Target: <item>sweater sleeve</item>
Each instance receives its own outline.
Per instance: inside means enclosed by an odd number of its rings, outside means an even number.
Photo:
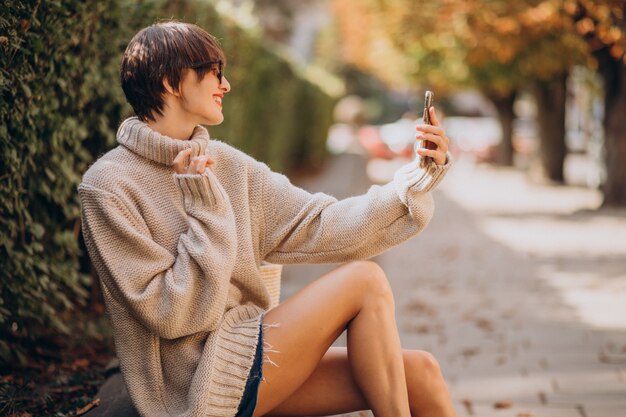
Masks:
[[[373,185],[364,195],[348,198],[340,201],[323,193],[311,194],[291,184],[285,176],[272,172],[267,169],[264,173],[263,207],[265,220],[264,245],[265,260],[275,263],[309,263],[340,262],[370,258],[408,239],[423,230],[431,219],[433,211],[433,201],[430,193],[414,191],[410,194],[410,209],[399,200],[395,182],[382,186]]]
[[[393,184],[400,200],[410,211],[419,210],[420,200],[419,198],[420,194],[433,190],[442,180],[452,164],[452,156],[447,152],[445,165],[438,165],[432,161],[424,166],[421,165],[421,158],[418,157],[398,169],[394,176]]]
[[[116,300],[126,306],[134,317],[153,332],[163,338],[172,339],[202,331],[212,331],[217,327],[224,311],[232,271],[234,267],[237,245],[234,215],[226,194],[213,174],[209,170],[203,175],[174,175],[181,192],[188,217],[188,231],[179,237],[176,254],[172,254],[153,240],[150,232],[140,216],[125,205],[115,194],[84,184],[79,187],[82,205],[83,229],[88,249],[103,284]]]

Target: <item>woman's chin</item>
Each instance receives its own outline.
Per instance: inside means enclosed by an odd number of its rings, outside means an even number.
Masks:
[[[221,115],[218,117],[213,117],[209,119],[207,118],[202,124],[209,126],[214,126],[219,125],[224,121],[224,117],[225,116]]]

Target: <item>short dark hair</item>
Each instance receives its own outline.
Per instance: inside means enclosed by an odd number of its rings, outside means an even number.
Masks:
[[[166,77],[173,89],[178,89],[184,75],[188,69],[193,68],[200,79],[215,66],[211,65],[199,65],[199,63],[225,63],[225,57],[217,39],[198,26],[193,24],[174,21],[168,21],[155,24],[141,30],[133,37],[126,49],[121,62],[120,71],[121,85],[127,100],[133,108],[138,117],[143,121],[154,120],[155,113],[162,115],[164,104],[163,95],[165,91],[163,82]]]

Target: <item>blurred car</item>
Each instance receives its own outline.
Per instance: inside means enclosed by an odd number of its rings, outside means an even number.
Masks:
[[[408,118],[402,118],[395,122],[378,126],[370,125],[360,128],[358,132],[358,139],[370,158],[394,159],[398,157],[409,158],[413,155],[413,147],[415,140],[415,128],[416,121]]]
[[[497,154],[497,148],[502,140],[502,130],[501,125],[498,119],[494,117],[463,117],[451,116],[444,119],[442,123],[447,135],[451,141],[451,146],[459,152],[470,154],[478,162],[491,162],[495,161]]]

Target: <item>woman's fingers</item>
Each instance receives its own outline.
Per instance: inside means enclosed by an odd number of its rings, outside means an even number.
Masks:
[[[418,140],[423,141],[425,140],[433,143],[438,146],[436,147],[444,153],[448,151],[448,143],[445,137],[439,136],[440,135],[428,134],[419,133],[414,137]]]
[[[204,173],[207,167],[211,169],[214,162],[209,156],[205,155],[201,157],[200,158],[199,156],[200,160],[198,167],[199,172],[197,173]]]
[[[442,127],[438,126],[424,124],[420,124],[415,127],[416,131],[426,133],[430,133],[442,136],[446,133]]]
[[[445,130],[441,127],[440,122],[437,117],[436,112],[434,107],[430,107],[429,111],[431,118],[432,125],[423,124],[415,126],[417,132],[415,136],[416,140],[433,142],[438,148],[434,150],[430,150],[422,148],[417,151],[418,155],[432,157],[436,164],[441,165],[445,164],[447,158],[446,156],[449,146],[449,140],[445,133]]]
[[[185,173],[186,169],[185,164],[185,162],[191,153],[192,149],[185,149],[187,150],[180,151],[174,159],[173,161],[173,165],[172,166],[176,173],[180,174]]]
[[[201,161],[201,157],[193,157],[189,165],[187,173],[190,174],[199,174],[204,172],[204,166]]]
[[[201,155],[203,156],[193,157],[187,171],[188,174],[201,174],[205,172],[206,167],[210,168],[214,161],[210,157],[206,155]]]
[[[427,156],[432,157],[436,164],[439,165],[444,165],[446,161],[446,154],[442,152],[439,150],[432,150],[421,148],[417,150],[417,152],[420,156]]]
[[[185,173],[188,174],[201,174],[205,172],[206,167],[212,168],[211,167],[215,162],[207,155],[203,155],[195,157],[191,157],[187,163],[186,163],[192,151],[192,148],[180,151],[174,159],[172,166],[176,173],[181,174]]]
[[[432,125],[436,126],[440,126],[440,123],[437,116],[435,108],[432,105],[429,109],[429,113],[432,124]]]
[[[188,166],[187,170],[187,174],[195,174],[197,171],[198,160],[197,157],[192,157]]]

